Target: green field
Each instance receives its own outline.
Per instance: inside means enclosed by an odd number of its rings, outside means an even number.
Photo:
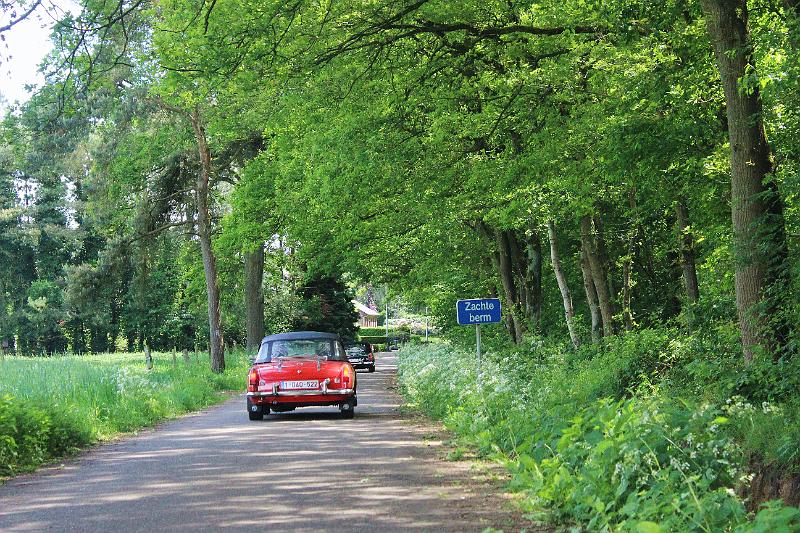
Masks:
[[[174,366],[172,353],[153,353],[154,369],[146,370],[142,353],[125,353],[37,358],[5,357],[0,364],[0,476],[8,476],[31,470],[44,463],[86,446],[220,401],[225,398],[222,391],[243,389],[248,360],[242,352],[226,354],[227,370],[218,376],[210,371],[206,353],[193,357],[187,365],[178,353]]]

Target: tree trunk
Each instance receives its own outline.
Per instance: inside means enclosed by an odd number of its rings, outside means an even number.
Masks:
[[[607,285],[607,275],[598,251],[598,245],[591,217],[587,215],[581,217],[580,225],[581,229],[581,238],[585,245],[586,255],[590,269],[596,292],[603,324],[603,332],[605,336],[610,336],[614,334],[613,319],[613,309]]]
[[[514,278],[513,266],[510,247],[506,233],[491,228],[480,219],[472,227],[483,237],[487,244],[491,247],[490,258],[500,280],[507,309],[505,313],[507,327],[512,340],[516,344],[521,343],[524,330],[523,322],[517,300],[518,295]]]
[[[533,327],[538,331],[541,326],[542,298],[542,243],[536,228],[532,227],[531,232],[526,241],[526,252],[528,261],[526,271],[526,284],[528,287],[528,305]]]
[[[516,288],[516,304],[522,317],[531,324],[534,322],[529,289],[527,282],[527,261],[516,233],[514,230],[504,230],[503,234],[507,244],[513,273],[515,277],[514,284]]]
[[[773,174],[772,157],[764,129],[762,107],[758,86],[740,88],[738,81],[755,69],[748,27],[747,0],[702,0],[709,32],[714,48],[725,96],[729,138],[730,138],[731,192],[736,299],[744,356],[747,361],[751,360],[758,347],[774,352],[784,344],[787,332],[785,322],[774,315],[779,307],[778,296],[787,292],[781,286],[787,279],[786,259],[788,255],[782,204]]]
[[[679,238],[680,261],[682,270],[684,287],[686,292],[687,301],[694,304],[699,298],[699,286],[697,277],[693,239],[693,234],[690,228],[690,225],[687,206],[683,200],[676,201],[676,213]]]
[[[596,252],[596,256],[599,260],[605,277],[605,281],[611,305],[612,316],[615,308],[614,299],[618,293],[615,283],[611,263],[609,259],[603,232],[603,227],[601,217],[594,215],[591,219],[593,226],[592,235],[594,239],[594,243]]]
[[[633,260],[636,253],[637,239],[639,233],[640,223],[636,199],[636,189],[634,185],[628,192],[629,205],[632,215],[632,226],[629,231],[628,239],[627,254],[623,263],[622,318],[626,331],[631,331],[634,326],[632,307],[632,288],[633,284],[632,275]]]
[[[73,323],[72,332],[72,349],[74,353],[78,354],[82,354],[86,351],[86,347],[85,330],[82,321],[77,320]]]
[[[116,298],[113,298],[110,307],[110,314],[111,318],[109,336],[110,352],[116,352],[117,340],[119,333],[119,311]]]
[[[507,233],[495,229],[495,234],[498,251],[499,264],[500,268],[499,274],[509,307],[510,315],[514,330],[514,341],[517,345],[522,342],[522,337],[524,332],[523,321],[521,317],[521,311],[516,300],[516,287],[514,277],[510,246]]]
[[[632,283],[631,270],[632,256],[627,256],[623,264],[623,271],[622,312],[623,324],[626,331],[631,331],[633,328],[633,319],[631,307],[631,289]]]
[[[584,286],[591,317],[591,334],[593,342],[599,340],[601,333],[601,318],[597,301],[597,296],[593,281],[586,250],[585,244],[581,242],[581,250],[580,263]]]
[[[211,370],[216,373],[222,373],[225,368],[224,347],[221,328],[220,297],[217,276],[216,259],[212,248],[211,235],[212,229],[209,208],[209,185],[211,169],[211,158],[204,127],[199,116],[199,110],[196,106],[190,116],[190,120],[194,130],[200,161],[200,171],[196,184],[197,224],[197,231],[200,244],[203,262],[207,293],[209,328],[209,350]]]
[[[571,295],[558,253],[556,229],[552,220],[547,223],[551,262],[562,298],[564,309],[567,328],[573,345],[576,349],[580,347],[580,340],[574,326],[574,310]]]
[[[664,306],[663,319],[666,321],[678,316],[681,311],[681,300],[678,294],[679,290],[678,288],[681,284],[682,271],[679,267],[680,260],[677,251],[672,248],[666,250],[665,258],[668,265],[669,264],[667,286],[674,289],[667,291],[667,299]]]
[[[265,333],[264,314],[263,276],[264,266],[264,244],[260,243],[256,250],[245,255],[245,287],[246,327],[247,333],[246,350],[251,353],[258,350]]]

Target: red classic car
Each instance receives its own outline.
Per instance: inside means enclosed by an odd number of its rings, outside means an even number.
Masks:
[[[250,420],[260,420],[271,411],[276,412],[291,411],[298,407],[313,406],[338,406],[344,418],[352,418],[357,404],[356,385],[356,372],[349,362],[341,341],[338,335],[318,332],[295,332],[271,335],[264,338],[248,376],[247,395],[247,409]]]

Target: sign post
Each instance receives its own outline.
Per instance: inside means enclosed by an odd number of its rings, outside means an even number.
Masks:
[[[481,357],[481,333],[480,324],[476,324],[476,339],[477,355],[478,377],[480,382]]]
[[[428,341],[428,329],[429,319],[428,312],[428,308],[426,305],[425,310],[425,342],[427,345]]]
[[[460,325],[475,325],[476,333],[477,368],[478,382],[479,389],[481,385],[481,324],[500,323],[502,317],[500,300],[495,298],[489,299],[479,299],[457,300],[457,323]]]

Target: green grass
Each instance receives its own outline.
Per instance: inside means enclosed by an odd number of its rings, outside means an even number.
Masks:
[[[64,356],[31,358],[7,357],[0,361],[0,476],[8,476],[31,470],[42,464],[91,444],[213,404],[224,398],[220,391],[243,389],[248,361],[244,353],[226,353],[227,370],[218,376],[210,371],[207,356],[193,357],[187,366],[179,353],[175,366],[170,353],[153,353],[154,369],[147,371],[142,354],[103,354],[87,356]]]

